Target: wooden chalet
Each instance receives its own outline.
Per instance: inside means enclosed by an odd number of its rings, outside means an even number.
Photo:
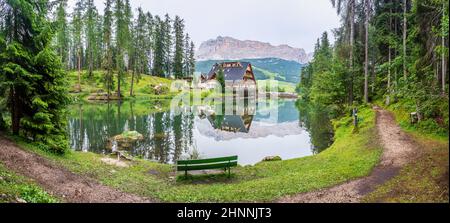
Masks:
[[[214,64],[212,68],[208,74],[202,74],[201,79],[202,83],[207,83],[212,80],[217,80],[217,75],[220,69],[222,69],[224,73],[224,79],[226,83],[226,87],[231,87],[235,88],[239,87],[243,87],[247,89],[250,88],[256,88],[257,83],[255,76],[253,72],[252,65],[248,62],[225,62],[218,64],[219,63]]]

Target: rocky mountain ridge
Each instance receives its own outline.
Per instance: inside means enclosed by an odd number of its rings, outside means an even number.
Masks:
[[[243,41],[230,37],[220,37],[203,42],[200,46],[196,54],[196,59],[200,61],[207,60],[232,60],[249,59],[272,58],[279,58],[279,59],[295,61],[301,64],[308,63],[311,59],[312,55],[305,52],[305,49],[291,47],[285,44],[277,46],[274,46],[269,43],[259,42],[260,41],[247,40]]]

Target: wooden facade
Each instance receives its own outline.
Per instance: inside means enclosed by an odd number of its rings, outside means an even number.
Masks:
[[[206,83],[212,80],[216,80],[218,72],[222,69],[224,73],[224,78],[228,88],[231,82],[233,88],[234,87],[243,86],[247,88],[252,87],[256,87],[257,82],[255,76],[253,72],[252,65],[247,62],[224,62],[219,64],[218,63],[214,64],[212,68],[208,74],[202,74],[201,79],[202,83]]]

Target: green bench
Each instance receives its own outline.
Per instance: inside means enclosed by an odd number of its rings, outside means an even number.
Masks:
[[[236,167],[238,163],[237,160],[238,160],[238,156],[232,156],[228,157],[225,157],[208,159],[194,160],[180,160],[176,162],[177,171],[183,171],[185,172],[185,176],[187,176],[188,171],[201,170],[221,169],[228,170],[228,177],[232,176],[231,175],[231,167]]]

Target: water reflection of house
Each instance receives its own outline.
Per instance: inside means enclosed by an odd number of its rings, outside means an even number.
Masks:
[[[247,62],[224,62],[219,64],[218,63],[214,64],[212,68],[208,74],[201,74],[201,80],[202,84],[209,88],[213,88],[216,83],[218,73],[222,68],[224,75],[224,79],[226,83],[226,87],[231,87],[235,90],[238,88],[243,88],[245,92],[252,89],[256,89],[257,82],[255,76],[253,72],[252,65]]]
[[[253,119],[253,115],[245,115],[241,116],[237,115],[212,115],[207,117],[208,121],[210,122],[214,129],[218,129],[224,131],[238,133],[238,132],[243,133],[249,133],[250,129]]]

